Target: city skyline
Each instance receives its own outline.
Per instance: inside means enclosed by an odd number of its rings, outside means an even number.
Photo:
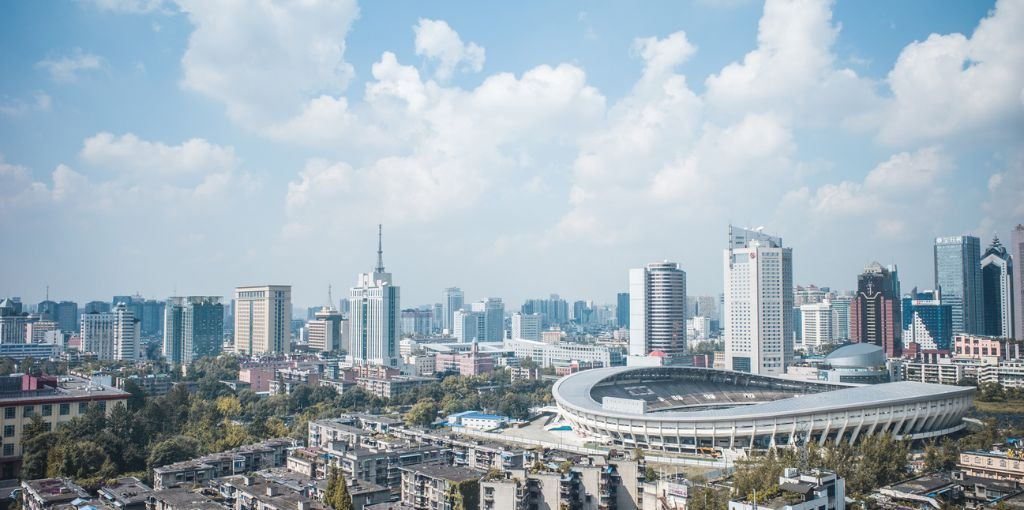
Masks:
[[[317,2],[281,14],[281,31],[268,30],[265,17],[235,11],[226,3],[81,1],[54,5],[41,17],[30,2],[11,5],[0,25],[0,62],[6,77],[0,90],[0,228],[15,240],[0,256],[5,271],[0,293],[38,304],[48,284],[53,299],[83,302],[129,292],[160,300],[176,294],[230,296],[234,287],[271,282],[292,286],[296,305],[322,304],[328,286],[347,289],[352,275],[371,269],[363,255],[379,222],[389,227],[390,268],[403,282],[406,305],[440,302],[443,288],[459,286],[469,302],[496,295],[510,305],[550,293],[611,304],[627,285],[627,269],[665,258],[681,264],[692,296],[721,293],[718,246],[726,225],[761,226],[784,237],[794,252],[794,283],[853,290],[857,274],[871,261],[899,265],[904,287],[931,288],[931,245],[935,237],[967,235],[1007,239],[1024,216],[1024,166],[1021,52],[1024,11],[1019,2],[908,2],[895,6],[855,2],[783,1],[629,5],[547,5],[522,8]],[[275,34],[258,69],[245,64],[246,40],[262,30]],[[238,31],[214,34],[209,27],[232,18]],[[508,21],[494,31],[492,16]],[[531,26],[529,37],[514,27]]]

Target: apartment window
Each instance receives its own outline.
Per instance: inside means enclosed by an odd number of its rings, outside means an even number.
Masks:
[[[31,417],[34,413],[34,406],[24,406],[23,409],[23,417]]]
[[[5,419],[14,419],[16,416],[16,408],[14,407],[6,407],[5,410]]]
[[[15,426],[13,425],[7,425],[5,426],[4,427],[3,436],[6,437],[10,437],[14,436],[15,432]]]
[[[88,409],[88,403],[86,402],[80,402],[78,408],[79,415],[80,414],[86,414]]]
[[[69,415],[70,411],[70,404],[68,403],[61,403],[59,406],[59,414],[60,416],[64,416]]]
[[[14,444],[4,444],[3,447],[3,456],[7,457],[15,455],[14,454]]]
[[[43,404],[42,407],[42,416],[46,417],[48,416],[52,416],[52,404]]]

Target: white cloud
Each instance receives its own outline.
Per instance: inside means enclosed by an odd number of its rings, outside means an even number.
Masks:
[[[442,81],[448,81],[456,69],[466,72],[481,72],[485,59],[485,49],[472,42],[464,43],[456,31],[451,28],[445,20],[420,19],[413,28],[415,35],[415,50],[417,55],[423,56],[437,61],[435,76]]]
[[[285,122],[304,111],[308,103],[326,94],[337,94],[344,90],[353,73],[352,67],[344,60],[345,36],[359,12],[354,0],[313,0],[286,4],[272,0],[260,0],[253,2],[217,2],[179,0],[178,5],[188,16],[194,27],[182,63],[184,74],[181,86],[221,102],[233,120],[253,130],[260,131]]]
[[[85,140],[80,155],[83,160],[91,164],[126,173],[131,173],[161,177],[171,177],[194,174],[230,172],[239,166],[240,162],[231,146],[225,147],[212,144],[203,139],[194,138],[177,145],[170,146],[160,142],[152,142],[140,139],[136,135],[129,133],[118,136],[103,131]]]
[[[103,64],[103,59],[97,55],[83,51],[81,48],[74,48],[72,54],[60,57],[50,57],[37,63],[36,67],[46,70],[54,81],[63,82],[73,82],[77,80],[78,74],[82,71],[96,70],[101,68]]]
[[[3,97],[0,103],[0,114],[14,117],[23,115],[33,111],[50,111],[52,104],[52,98],[47,94],[43,92],[35,92],[31,101],[19,98],[15,98]]]
[[[83,0],[100,10],[122,13],[137,14],[141,14],[155,12],[169,12],[169,7],[165,0]]]
[[[34,180],[30,172],[26,167],[9,163],[4,160],[4,156],[0,153],[0,211],[7,210],[33,210],[37,207],[49,207],[56,203],[66,201],[85,186],[85,178],[64,164],[59,165],[51,174],[51,183]]]
[[[893,96],[882,120],[880,139],[888,143],[903,144],[929,140],[957,134],[977,135],[979,131],[1019,139],[1024,126],[1024,71],[1024,30],[1024,1],[1000,0],[989,16],[982,20],[969,38],[957,33],[945,35],[932,34],[924,41],[912,43],[904,48],[888,77]]]

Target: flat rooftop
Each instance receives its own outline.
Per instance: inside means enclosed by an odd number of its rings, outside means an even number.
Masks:
[[[475,470],[467,468],[455,466],[431,465],[415,465],[401,468],[404,471],[420,474],[437,479],[442,479],[455,482],[460,482],[470,480],[479,479],[483,477],[485,473]]]

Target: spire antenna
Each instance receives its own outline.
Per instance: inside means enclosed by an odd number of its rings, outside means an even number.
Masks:
[[[328,298],[327,307],[331,307],[333,302],[332,293],[332,287],[330,283],[328,286]]]
[[[377,253],[378,257],[377,266],[374,272],[381,273],[385,272],[382,255],[382,224],[378,224],[378,249]]]

